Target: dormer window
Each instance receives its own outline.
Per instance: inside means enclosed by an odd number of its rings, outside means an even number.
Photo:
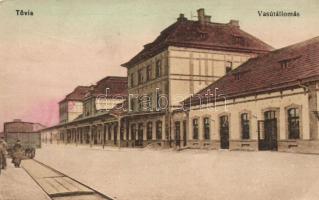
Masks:
[[[235,79],[235,80],[239,80],[240,78],[240,73],[236,73],[235,75],[234,73]]]
[[[249,69],[247,70],[233,70],[232,73],[234,76],[235,80],[240,80],[244,75],[245,74],[250,72],[252,70]]]
[[[245,46],[245,41],[244,37],[236,35],[232,36],[234,37],[234,44]]]
[[[282,61],[280,62],[281,68],[281,69],[285,69],[288,68],[289,62],[289,60],[284,60],[286,61]]]
[[[230,72],[232,69],[232,62],[228,61],[226,63],[226,74]]]
[[[280,59],[279,63],[281,67],[281,69],[286,69],[291,66],[292,63],[301,57],[302,56],[299,56],[295,57],[281,60]]]

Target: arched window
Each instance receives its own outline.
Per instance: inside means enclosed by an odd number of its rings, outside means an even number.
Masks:
[[[198,119],[193,119],[193,139],[195,139],[195,140],[199,138],[198,135],[199,137],[198,132]]]
[[[241,125],[242,139],[250,139],[249,123],[249,119],[248,115],[249,117],[248,113],[242,113],[241,116]]]
[[[288,138],[291,139],[299,139],[300,137],[300,129],[299,120],[300,122],[299,113],[299,109],[297,108],[292,108],[288,109]]]
[[[157,121],[156,124],[156,138],[157,140],[161,140],[162,138],[162,121]]]
[[[152,140],[152,122],[148,122],[147,125],[147,140]]]
[[[210,138],[210,121],[209,117],[205,117],[203,121],[204,125],[203,129],[204,127],[204,138],[205,140],[209,140]]]

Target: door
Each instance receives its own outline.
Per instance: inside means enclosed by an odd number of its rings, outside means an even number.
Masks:
[[[183,141],[184,141],[183,145],[186,146],[187,146],[187,134],[186,130],[187,132],[186,127],[186,121],[183,121]]]
[[[221,143],[220,145],[221,149],[229,149],[229,120],[228,116],[224,115],[226,116],[221,116],[220,119],[220,143]]]
[[[264,114],[264,121],[258,121],[258,136],[259,150],[276,150],[278,149],[277,138],[277,124],[276,111],[266,111]]]
[[[178,121],[176,122],[175,123],[175,140],[176,146],[179,146],[180,148],[180,122]]]
[[[118,144],[117,143],[117,138],[118,126],[116,123],[114,126],[114,145]]]
[[[143,132],[144,126],[141,122],[138,126],[138,137],[136,142],[136,146],[143,146]]]

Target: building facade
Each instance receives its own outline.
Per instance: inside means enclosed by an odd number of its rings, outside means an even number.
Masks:
[[[302,152],[319,152],[318,130],[319,126],[319,118],[318,114],[319,106],[318,102],[319,86],[319,65],[315,62],[319,57],[319,37],[265,54],[250,60],[195,95],[184,101],[184,109],[176,112],[173,118],[175,144],[180,145],[178,140],[185,141],[189,147],[205,147],[215,149],[248,150],[272,150]],[[184,121],[186,130],[181,126]],[[210,93],[217,90],[219,93]]]
[[[205,14],[203,9],[198,9],[198,21],[188,20],[181,14],[175,23],[164,29],[158,37],[151,43],[144,45],[144,49],[122,66],[127,68],[127,78],[105,78],[89,88],[82,99],[83,111],[75,119],[43,130],[43,138],[51,138],[50,141],[79,144],[120,146],[125,147],[143,147],[148,146],[161,147],[245,150],[272,150],[302,152],[319,152],[318,135],[319,101],[318,97],[319,85],[319,67],[317,63],[319,56],[319,43],[317,38],[276,50],[260,40],[240,29],[238,21],[234,20],[224,24],[211,22],[210,17]],[[110,89],[111,98],[101,98],[106,88]]]
[[[11,122],[5,122],[3,127],[4,133],[4,137],[10,148],[15,144],[17,140],[21,140],[20,141],[23,146],[28,146],[32,145],[35,147],[40,148],[41,146],[41,134],[40,130],[44,129],[46,127],[43,125],[38,123],[26,122],[23,121],[19,119],[16,119]]]
[[[87,94],[89,90],[89,87],[85,86],[78,86],[61,101],[59,103],[59,122],[62,123],[66,123],[71,121],[75,119],[80,116],[83,112],[83,103],[82,99],[84,98],[85,94]]]
[[[144,45],[144,49],[135,56],[128,62],[122,65],[127,68],[128,79],[129,109],[127,116],[129,124],[133,131],[137,128],[137,134],[131,134],[143,141],[138,143],[142,146],[148,145],[151,142],[156,142],[160,145],[165,146],[171,146],[171,125],[170,123],[172,111],[179,107],[181,101],[193,94],[204,88],[249,59],[258,55],[270,51],[272,47],[241,30],[238,21],[232,20],[228,23],[224,24],[211,22],[210,16],[205,15],[204,9],[198,9],[198,21],[187,20],[182,13],[175,23],[163,30],[159,36],[151,43]]]

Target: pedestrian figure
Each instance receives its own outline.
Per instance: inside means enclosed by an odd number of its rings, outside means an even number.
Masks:
[[[7,149],[7,144],[4,139],[4,137],[1,137],[0,142],[0,152],[1,166],[0,164],[1,169],[6,169],[7,164],[6,162],[7,152],[8,154]]]
[[[15,167],[19,167],[22,159],[23,157],[22,144],[21,146],[20,140],[17,140],[17,141],[13,147],[12,162],[13,163]]]

